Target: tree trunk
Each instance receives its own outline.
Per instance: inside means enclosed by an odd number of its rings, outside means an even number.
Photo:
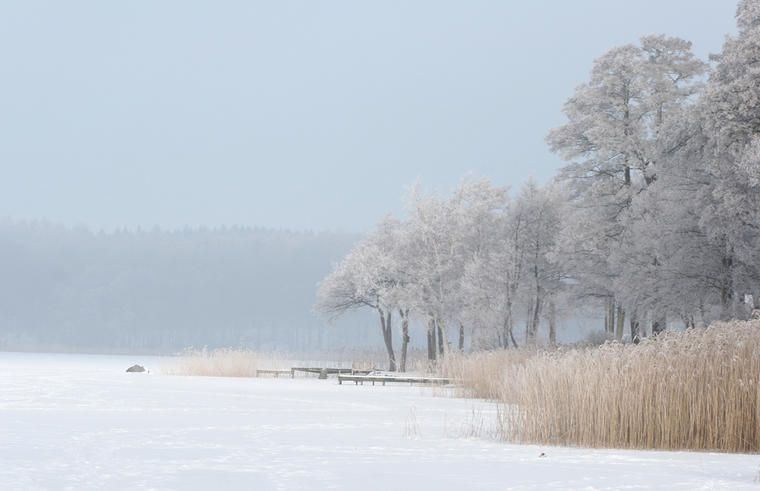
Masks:
[[[514,348],[518,348],[518,346],[514,337],[513,333],[513,329],[510,329],[509,334]]]
[[[528,315],[528,320],[526,324],[526,344],[535,345],[539,325],[540,323],[540,314],[542,306],[542,291],[539,279],[539,272],[537,263],[538,257],[538,253],[536,253],[536,262],[533,266],[533,276],[535,288],[535,297]],[[538,244],[536,244],[536,250],[538,250]]]
[[[409,343],[410,339],[409,332],[409,310],[399,309],[399,313],[402,321],[402,345],[401,349],[400,370],[402,372],[406,372],[406,368],[408,348]]]
[[[428,358],[429,362],[435,362],[437,357],[436,356],[436,329],[434,317],[430,316],[428,322],[427,336]]]
[[[409,329],[408,310],[399,309],[399,314],[401,318],[402,322],[402,339],[401,356],[400,371],[405,372],[406,370],[406,366],[409,341],[410,343]]]
[[[439,358],[443,358],[444,354],[444,343],[448,340],[444,339],[443,331],[440,320],[436,320],[435,324],[436,324],[437,328],[438,346],[438,352]]]
[[[609,324],[609,310],[608,301],[605,306],[604,313],[604,329],[605,333],[608,332]]]
[[[531,298],[526,315],[525,328],[525,344],[530,346],[531,342],[531,337],[530,333],[533,311],[534,307],[533,306],[533,299]]]
[[[630,331],[631,339],[634,344],[639,344],[641,337],[640,328],[640,324],[635,313],[636,312],[631,312],[629,323],[630,327]]]
[[[549,332],[549,342],[551,346],[556,346],[556,309],[554,300],[550,300],[548,308],[549,310],[548,314]]]
[[[609,334],[609,335],[613,335],[615,331],[615,302],[614,297],[608,297],[607,301],[605,317],[605,332]]]
[[[541,314],[543,302],[542,295],[540,287],[538,287],[536,291],[536,297],[533,306],[532,318],[530,326],[530,344],[535,344],[537,340],[537,336],[541,318]]]
[[[667,325],[667,319],[665,315],[662,315],[652,322],[652,335],[655,336],[662,332],[666,329]]]
[[[706,313],[704,303],[702,298],[700,298],[699,305],[699,310],[700,322],[705,325],[706,319]]]
[[[506,314],[502,328],[502,333],[500,341],[502,342],[502,347],[505,349],[509,348],[510,338],[513,342],[515,349],[517,346],[514,341],[513,330],[513,321],[511,311],[511,304],[508,304]]]
[[[381,328],[389,360],[389,366],[388,370],[392,372],[396,371],[396,362],[392,339],[392,314],[390,311],[386,314],[382,309],[377,308],[380,318]]]
[[[722,265],[724,269],[724,276],[720,290],[721,304],[721,316],[723,320],[727,320],[733,317],[734,286],[733,283],[733,258],[731,254],[726,254],[722,259]]]
[[[616,329],[615,336],[617,340],[621,340],[623,336],[624,327],[625,313],[621,305],[618,305],[617,310]]]
[[[461,352],[465,351],[464,350],[465,336],[465,330],[464,326],[462,322],[459,322],[459,329],[458,350]]]

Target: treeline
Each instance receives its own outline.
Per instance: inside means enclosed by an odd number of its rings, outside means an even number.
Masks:
[[[361,318],[348,320],[328,328],[310,311],[315,299],[314,286],[357,239],[353,234],[315,233],[241,228],[191,229],[170,232],[157,229],[96,233],[80,228],[68,228],[48,223],[0,220],[0,349],[47,350],[63,351],[174,352],[190,346],[207,347],[233,346],[262,350],[311,351],[340,348],[346,345],[367,346],[368,335]]]
[[[568,305],[588,305],[599,309],[608,335],[635,341],[675,325],[692,328],[718,319],[747,317],[760,290],[760,0],[742,0],[737,9],[738,36],[728,38],[720,54],[712,56],[709,63],[695,58],[689,41],[661,35],[645,36],[636,43],[613,48],[595,61],[588,81],[577,88],[564,107],[567,123],[549,132],[546,143],[567,162],[550,185],[527,184],[515,197],[486,181],[466,182],[448,197],[413,195],[405,220],[388,218],[320,284],[318,309],[333,316],[365,306],[377,312],[392,371],[396,366],[392,326],[400,324],[401,344],[400,369],[404,370],[410,316],[426,323],[430,360],[447,352],[450,329],[458,332],[458,349],[463,349],[467,332],[472,334],[472,346],[513,346],[535,342],[539,325],[548,325],[550,343],[555,341],[557,315]]]

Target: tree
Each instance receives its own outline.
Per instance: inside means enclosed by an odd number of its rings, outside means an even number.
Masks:
[[[395,281],[392,255],[383,240],[383,234],[375,234],[368,239],[358,244],[320,284],[318,288],[316,310],[332,318],[339,316],[348,311],[365,307],[375,310],[378,314],[380,327],[389,361],[389,371],[396,371],[396,360],[393,345],[392,327],[393,307],[386,300],[385,295],[388,289]]]
[[[399,371],[406,372],[408,349],[410,338],[410,318],[413,298],[418,290],[418,286],[410,275],[413,270],[415,253],[413,249],[412,231],[409,225],[388,215],[379,225],[372,239],[385,254],[385,280],[382,284],[380,295],[389,313],[387,318],[390,319],[390,312],[396,311],[401,321],[401,337],[402,341],[400,353]]]
[[[556,296],[561,286],[562,274],[554,253],[561,223],[560,209],[564,198],[561,186],[557,184],[547,188],[541,188],[532,181],[528,181],[524,186],[514,205],[515,212],[521,215],[521,220],[526,224],[520,238],[525,256],[524,260],[525,276],[530,279],[526,284],[526,294],[529,314],[526,323],[526,343],[535,345],[538,329],[547,308],[550,328],[550,342],[556,342],[555,320],[556,312]]]
[[[632,205],[656,179],[667,163],[667,157],[680,148],[686,141],[673,138],[674,132],[666,131],[671,121],[677,121],[699,88],[704,65],[691,54],[689,42],[663,36],[649,36],[641,39],[640,46],[630,45],[614,48],[595,61],[589,82],[579,87],[565,106],[568,123],[550,132],[547,138],[550,147],[571,163],[564,167],[560,177],[570,185],[572,209],[576,211],[570,215],[560,243],[564,262],[579,284],[578,295],[604,299],[606,315],[605,329],[621,338],[626,305],[631,300],[621,298],[614,288],[621,274],[619,258],[625,257],[639,238],[632,235]],[[654,266],[658,258],[649,258]]]
[[[701,223],[702,228],[708,232],[712,240],[721,244],[723,269],[721,302],[724,316],[735,315],[740,292],[758,292],[758,248],[760,232],[760,214],[757,205],[760,194],[757,177],[760,130],[760,3],[756,0],[742,0],[738,6],[736,15],[739,32],[737,37],[728,38],[720,55],[713,57],[717,64],[711,76],[700,109],[708,139],[704,162],[711,176],[710,191]]]

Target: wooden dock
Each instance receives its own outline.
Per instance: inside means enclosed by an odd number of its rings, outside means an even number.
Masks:
[[[281,375],[290,375],[291,378],[295,378],[295,373],[300,372],[317,375],[324,379],[329,375],[368,375],[373,370],[363,370],[348,368],[326,367],[293,367],[289,369],[257,369],[255,373],[256,378],[265,375],[270,375],[277,378]]]
[[[363,375],[338,375],[339,384],[352,381],[357,385],[364,385],[364,382],[371,382],[373,386],[377,383],[384,385],[387,383],[408,383],[411,385],[418,384],[447,385],[453,383],[452,379],[435,377],[409,376]]]
[[[281,375],[291,375],[291,370],[287,369],[257,369],[255,373],[255,377],[259,377],[263,375],[273,375],[276,379]]]
[[[294,378],[296,372],[301,372],[320,375],[325,377],[329,375],[339,375],[347,374],[349,375],[366,374],[370,373],[370,370],[358,370],[351,368],[321,367],[294,367],[290,369],[291,377]]]

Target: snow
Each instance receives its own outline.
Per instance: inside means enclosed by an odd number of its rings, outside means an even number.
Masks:
[[[162,375],[160,368],[172,360],[164,358],[0,353],[0,489],[368,489],[638,489],[757,489],[760,456],[707,453],[601,450],[505,444],[490,438],[496,407],[484,402],[446,397],[443,388],[338,384],[335,379],[285,378],[237,379]],[[148,374],[128,374],[123,371],[136,362],[153,371]]]

